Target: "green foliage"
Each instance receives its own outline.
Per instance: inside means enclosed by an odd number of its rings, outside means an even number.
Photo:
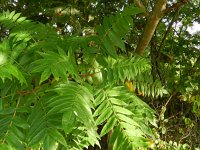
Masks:
[[[1,37],[0,50],[0,149],[5,150],[23,150],[27,149],[62,150],[73,150],[86,149],[90,147],[95,147],[97,149],[103,147],[101,141],[106,136],[109,149],[120,150],[145,149],[152,148],[151,142],[156,143],[157,138],[152,128],[157,129],[156,112],[146,103],[153,99],[163,101],[168,92],[177,91],[192,105],[192,112],[199,117],[200,104],[199,95],[192,92],[198,92],[199,89],[196,83],[198,81],[199,69],[198,59],[195,56],[196,52],[186,56],[193,61],[184,60],[182,55],[176,54],[177,62],[172,64],[160,63],[167,80],[163,85],[159,79],[153,80],[152,73],[152,65],[148,54],[144,58],[133,53],[134,46],[128,49],[126,45],[128,41],[127,35],[131,34],[137,28],[133,25],[138,22],[132,18],[143,11],[133,6],[122,5],[125,6],[114,14],[116,15],[104,15],[103,20],[99,19],[100,25],[95,26],[90,35],[80,35],[78,30],[75,34],[62,33],[58,32],[59,27],[55,28],[51,26],[59,17],[54,14],[50,17],[56,19],[51,22],[44,24],[38,21],[33,21],[21,16],[21,14],[14,11],[3,11],[0,15],[0,23],[6,32],[6,35]],[[185,149],[186,146],[175,142],[165,143],[165,147],[169,149]],[[196,71],[188,80],[187,73],[191,71],[186,68],[187,64],[192,65],[192,69]],[[79,21],[85,18],[75,15],[77,21],[76,27]],[[172,43],[177,48],[178,40],[182,39],[175,39]],[[73,21],[73,17],[68,14],[60,17],[67,17]],[[47,9],[45,15],[54,11]],[[165,50],[173,49],[168,44]],[[189,124],[187,120],[185,118],[185,124]],[[160,146],[153,145],[155,149]],[[186,53],[186,48],[182,50]],[[86,1],[83,6],[87,5]],[[89,20],[85,19],[88,24]],[[180,76],[183,72],[184,76]]]
[[[140,95],[143,95],[149,97],[158,98],[159,96],[162,97],[164,97],[162,96],[168,94],[167,90],[162,85],[160,81],[161,80],[155,80],[154,82],[150,74],[148,73],[150,72],[145,72],[142,76],[138,76],[137,75],[136,80],[133,81],[133,89],[138,90],[138,93],[139,91]]]
[[[123,40],[128,32],[133,26],[133,21],[131,16],[135,14],[143,12],[140,9],[132,7],[126,7],[123,13],[119,13],[119,11],[114,18],[114,16],[105,17],[103,21],[103,25],[96,28],[96,30],[98,34],[98,40],[97,44],[100,46],[101,50],[102,50],[114,58],[117,58],[117,54],[116,49],[120,47],[121,51],[125,52],[125,44]]]
[[[145,147],[149,145],[145,144],[145,140],[144,135],[154,137],[150,129],[149,131],[149,122],[155,125],[154,111],[145,103],[141,101],[138,97],[127,91],[127,88],[120,86],[114,88],[110,87],[97,91],[96,98],[94,102],[97,109],[94,113],[94,117],[98,116],[96,120],[96,125],[103,124],[103,127],[101,131],[100,136],[107,134],[108,132],[112,132],[109,144],[113,146],[113,149],[136,149],[140,146]],[[142,113],[140,110],[142,107]]]
[[[70,57],[70,55],[69,53],[67,57],[66,53],[60,48],[58,48],[58,53],[54,53],[56,52],[49,51],[45,53],[38,53],[44,58],[36,60],[31,64],[33,64],[33,68],[32,72],[38,72],[42,73],[41,76],[40,83],[41,83],[49,78],[51,74],[52,74],[55,80],[58,81],[60,77],[61,78],[64,80],[67,80],[68,76],[66,73],[73,75],[73,76],[78,74],[77,71],[77,69],[75,67],[75,63]],[[70,53],[70,51],[68,52]],[[60,67],[57,67],[58,66]]]
[[[157,142],[157,144],[152,146],[152,148],[157,150],[158,149],[173,150],[186,150],[190,149],[190,146],[187,144],[183,144],[171,141],[171,140],[168,142],[166,142],[161,140]]]
[[[59,148],[70,149],[82,149],[91,145],[99,145],[99,138],[113,130],[110,140],[110,145],[123,149],[129,149],[136,148],[140,146],[148,146],[146,142],[153,135],[149,126],[149,122],[155,126],[155,119],[154,112],[151,108],[135,95],[127,90],[129,89],[121,86],[127,80],[133,80],[144,72],[151,69],[147,60],[139,57],[127,58],[120,55],[118,60],[110,57],[116,58],[118,54],[116,47],[120,48],[124,53],[125,49],[124,41],[125,35],[133,25],[131,16],[140,12],[137,8],[130,6],[120,13],[115,16],[105,17],[103,26],[97,27],[97,36],[91,36],[91,38],[75,37],[71,36],[62,38],[52,29],[48,26],[28,20],[18,13],[6,11],[1,14],[0,21],[9,31],[9,36],[2,41],[1,46],[1,63],[0,68],[1,86],[0,133],[1,149],[10,149],[9,147],[16,149],[34,148],[55,149]],[[88,84],[89,80],[82,78],[82,73],[90,73],[87,66],[93,64],[94,70],[99,72],[93,74],[102,76],[102,82]],[[75,56],[79,47],[84,49],[83,62]],[[95,51],[95,53],[91,53],[87,51],[88,47],[96,49],[101,49],[102,53]],[[84,44],[92,41],[96,41],[95,45],[91,46]],[[99,136],[97,130],[99,126],[104,126]],[[125,142],[121,145],[119,141],[121,138]],[[94,59],[87,59],[93,54]],[[96,82],[95,75],[92,81]],[[102,87],[106,84],[106,88]],[[94,89],[97,92],[93,93]]]
[[[118,58],[117,60],[113,59],[108,59],[108,61],[105,72],[107,75],[107,80],[111,82],[114,81],[120,81],[124,82],[126,80],[133,80],[135,79],[137,75],[141,75],[143,72],[147,70],[150,71],[150,67],[151,68],[149,63],[146,59],[139,57],[128,58],[124,57],[125,58]]]

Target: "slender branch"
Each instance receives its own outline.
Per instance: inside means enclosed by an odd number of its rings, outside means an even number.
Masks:
[[[160,112],[158,120],[161,121],[162,120],[162,116],[163,116],[166,110],[166,108],[168,104],[171,100],[173,96],[173,94],[168,98],[167,102],[163,105],[165,106],[162,106],[161,112]]]
[[[189,129],[189,130],[188,134],[181,138],[178,143],[182,143],[180,142],[185,139],[189,136],[190,136],[190,135],[192,131],[192,129]]]
[[[147,18],[149,15],[149,14],[142,2],[139,0],[134,0],[134,4],[135,3],[137,7],[142,8],[140,9],[144,10],[144,14]]]
[[[164,45],[166,38],[170,32],[171,29],[173,24],[175,21],[178,15],[179,10],[178,8],[175,12],[175,13],[170,23],[169,24],[167,29],[163,37],[160,45],[158,51],[160,52]]]
[[[164,12],[162,12],[164,15],[169,13],[170,12],[178,9],[182,6],[188,2],[190,1],[188,0],[182,0],[178,2],[173,4],[173,5],[169,7],[162,11]]]
[[[20,95],[24,95],[36,93],[39,91],[40,86],[38,87],[37,87],[31,90],[17,91],[16,93]]]

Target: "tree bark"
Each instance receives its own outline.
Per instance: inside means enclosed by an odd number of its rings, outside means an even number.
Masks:
[[[136,49],[136,53],[140,54],[140,55],[144,53],[145,48],[148,46],[159,22],[163,15],[162,11],[164,10],[167,2],[167,0],[158,0],[158,1],[155,6],[153,10],[147,18],[147,21],[144,32],[141,39],[139,41]]]
[[[181,0],[178,2],[172,5],[171,7],[167,8],[166,7],[167,0],[158,0],[153,9],[151,13],[148,13],[144,6],[140,0],[136,0],[134,1],[137,6],[144,10],[144,13],[147,18],[147,22],[145,28],[145,29],[142,36],[139,41],[135,52],[138,54],[142,55],[149,44],[156,29],[159,22],[163,16],[167,14],[173,10],[179,9],[179,7],[180,7],[190,1],[188,0]]]
[[[137,7],[141,8],[144,12],[144,14],[147,18],[149,14],[146,9],[142,2],[139,0],[134,0],[134,4],[135,3]]]

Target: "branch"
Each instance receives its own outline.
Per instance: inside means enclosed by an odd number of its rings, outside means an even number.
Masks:
[[[156,29],[158,24],[162,17],[171,11],[175,9],[177,9],[184,4],[188,2],[188,0],[181,0],[181,1],[174,4],[170,7],[166,9],[165,7],[167,2],[167,0],[158,0],[158,1],[153,9],[153,10],[149,16],[148,15],[147,21],[144,32],[141,38],[138,43],[136,50],[136,53],[140,54],[140,55],[144,53],[144,51],[147,47],[149,44],[154,33]]]
[[[37,87],[31,90],[23,91],[17,91],[17,94],[21,95],[25,95],[37,93],[39,91],[39,87]]]
[[[170,12],[178,9],[182,6],[188,2],[190,1],[188,0],[182,0],[178,2],[173,4],[173,5],[165,9],[163,12],[164,15],[169,13]]]
[[[152,37],[159,22],[162,17],[162,12],[166,5],[167,1],[168,0],[159,0],[156,4],[154,8],[153,9],[153,10],[147,19],[147,23],[143,34],[142,37],[139,42],[136,49],[136,53],[141,54],[145,53],[144,52],[144,49],[149,45],[149,41],[150,42]]]
[[[149,15],[149,14],[146,9],[142,2],[139,0],[134,0],[134,4],[135,3],[137,7],[142,8],[140,9],[144,10],[144,14],[147,18]]]
[[[164,43],[166,39],[166,38],[170,32],[171,29],[173,24],[175,21],[178,15],[179,9],[176,9],[176,11],[170,23],[169,24],[169,25],[163,37],[158,50],[160,52],[164,45]]]

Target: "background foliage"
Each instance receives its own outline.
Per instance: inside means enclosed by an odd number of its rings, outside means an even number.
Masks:
[[[139,40],[142,39],[145,26],[148,22],[147,12],[153,10],[157,4],[154,0],[140,1],[144,4],[145,10],[135,1],[107,1],[101,0],[95,1],[91,0],[60,1],[10,0],[12,1],[1,1],[0,26],[1,37],[0,52],[0,149],[4,150],[13,149],[44,149],[49,150],[62,149],[128,149],[192,149],[200,147],[199,138],[200,129],[199,124],[200,107],[199,84],[199,32],[192,34],[188,32],[188,28],[194,22],[199,22],[199,1],[189,3],[179,1],[172,6],[173,1],[167,1],[166,14],[161,19],[148,45],[143,54],[137,52]]]

